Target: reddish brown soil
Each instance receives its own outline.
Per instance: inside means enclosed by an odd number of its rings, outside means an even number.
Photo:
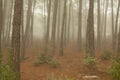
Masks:
[[[29,58],[27,59],[21,63],[21,70],[22,80],[45,80],[43,79],[47,76],[46,75],[54,73],[57,76],[61,75],[65,75],[72,78],[75,78],[75,80],[79,80],[81,74],[82,75],[95,75],[100,77],[100,80],[110,80],[108,74],[106,73],[106,69],[107,70],[109,66],[109,62],[105,61],[102,61],[98,60],[99,62],[98,61],[99,70],[101,71],[90,70],[86,69],[83,64],[83,60],[84,56],[83,53],[80,53],[76,52],[76,50],[69,47],[65,49],[65,56],[61,57],[60,57],[56,55],[55,58],[57,58],[59,61],[60,59],[61,65],[59,68],[52,68],[48,65],[44,64],[36,67],[37,66],[33,66],[33,63],[35,59],[38,56],[39,52],[40,54],[39,49],[29,50],[29,52],[26,52],[29,54],[25,55]]]

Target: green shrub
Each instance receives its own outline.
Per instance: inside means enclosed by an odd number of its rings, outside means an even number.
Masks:
[[[5,64],[7,65],[2,66],[1,70],[2,68],[2,77],[0,79],[3,80],[18,80],[17,77],[17,73],[14,72],[9,65]]]
[[[0,61],[1,59],[0,64],[0,80],[18,80],[17,73],[13,71],[13,66],[14,66],[12,58],[12,53],[9,49],[7,56],[7,64],[3,64],[2,61],[2,55],[0,53]]]
[[[92,57],[88,57],[86,58],[85,58],[83,63],[85,63],[83,64],[89,68],[96,68],[96,59]]]
[[[39,66],[41,64],[38,58],[34,60],[33,65],[34,66]]]
[[[104,51],[104,53],[100,56],[101,60],[110,60],[112,57],[112,53],[109,51]]]
[[[60,66],[60,62],[58,60],[54,59],[51,59],[46,62],[51,66],[51,67],[56,68]]]
[[[0,79],[2,76],[2,70],[3,72],[2,68],[3,64],[2,66],[2,54],[0,52]]]
[[[48,57],[46,54],[40,54],[39,58],[38,56],[37,58],[34,62],[34,64],[33,62],[34,66],[39,66],[41,64],[47,64],[51,66],[53,68],[58,68],[56,67],[60,66],[60,62],[57,60],[53,58]]]
[[[40,66],[38,65],[43,64],[47,63],[48,59],[47,55],[43,53],[41,54],[40,54],[34,62],[34,64],[33,62],[34,66]]]
[[[46,54],[40,54],[40,56],[38,58],[40,64],[48,63],[47,62],[47,58],[48,58]]]
[[[120,59],[118,60],[114,60],[113,59],[112,64],[109,70],[108,71],[108,72],[112,78],[112,80],[120,80]]]

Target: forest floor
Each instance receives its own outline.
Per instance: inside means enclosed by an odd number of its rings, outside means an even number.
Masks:
[[[43,64],[39,66],[33,66],[33,63],[35,59],[39,54],[39,50],[38,49],[34,49],[34,51],[29,50],[27,53],[30,53],[25,56],[29,58],[27,59],[21,63],[21,70],[22,80],[46,80],[45,78],[49,75],[54,74],[56,76],[60,76],[64,75],[71,78],[74,78],[74,80],[82,80],[81,77],[84,76],[90,75],[97,76],[101,79],[99,80],[110,80],[110,78],[108,74],[107,73],[107,69],[109,68],[110,64],[110,62],[108,61],[101,61],[98,57],[97,59],[98,63],[97,61],[98,69],[100,71],[94,70],[90,70],[85,67],[83,63],[84,55],[83,53],[79,53],[74,49],[72,49],[69,47],[65,49],[65,55],[62,57],[61,57],[57,55],[54,57],[61,62],[61,63],[60,67],[56,68],[51,68],[49,65]]]

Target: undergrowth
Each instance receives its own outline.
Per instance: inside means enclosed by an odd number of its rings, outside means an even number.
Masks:
[[[102,53],[100,57],[101,59],[102,60],[108,60],[112,59],[112,52],[105,50],[107,51],[104,51],[103,55]]]
[[[120,59],[116,60],[112,60],[112,64],[108,71],[108,72],[112,78],[112,80],[120,80]]]
[[[56,68],[60,66],[60,61],[56,60],[58,59],[48,57],[46,54],[40,54],[36,59],[33,64],[35,65],[33,66],[38,66],[42,64],[47,64],[53,68]]]
[[[13,64],[14,66],[12,59],[12,53],[10,49],[7,54],[7,63],[6,64],[2,63],[2,54],[0,52],[0,80],[18,80],[17,75],[17,73],[13,71]]]
[[[88,68],[95,69],[97,68],[96,61],[96,59],[92,57],[88,57],[83,60],[83,64]]]

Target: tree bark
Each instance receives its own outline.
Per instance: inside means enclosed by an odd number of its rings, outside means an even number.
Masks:
[[[66,0],[64,0],[64,7],[63,16],[62,25],[61,32],[61,36],[60,49],[60,56],[63,56],[64,54],[64,34],[65,30],[64,32],[65,28],[64,29],[65,25],[66,15]]]
[[[1,35],[3,23],[3,16],[2,18],[3,14],[2,15],[3,11],[3,6],[2,8],[3,4],[2,6],[2,0],[0,0],[0,17],[1,15],[0,22],[0,55],[1,53],[1,49],[2,51],[1,46]]]
[[[118,24],[119,12],[120,4],[120,0],[119,0],[118,5],[116,18],[115,27],[114,35],[115,43],[115,53],[117,50],[117,42],[118,38],[117,40],[118,33],[117,30],[118,32]]]
[[[101,39],[101,32],[100,34],[101,30],[100,31],[101,27],[100,29],[101,25],[101,19],[100,14],[101,16],[100,9],[100,1],[102,0],[98,0],[97,5],[98,14],[97,17],[98,15],[97,19],[97,23],[98,21],[97,26],[97,46],[98,50],[100,50],[101,44],[100,45]]]
[[[111,27],[112,31],[112,46],[114,52],[115,50],[115,45],[114,32],[114,11],[113,4],[113,0],[111,0],[111,8],[112,16],[111,14],[112,25],[112,29]]]
[[[67,43],[69,43],[70,39],[70,33],[71,21],[71,9],[72,1],[70,0],[69,7],[69,15],[68,22],[67,35]]]
[[[50,56],[52,57],[54,55],[55,51],[55,40],[56,30],[56,26],[57,14],[58,1],[59,0],[55,0],[54,5],[53,20],[52,25],[52,29],[51,42],[51,52]]]
[[[78,18],[79,16],[78,21],[78,44],[77,42],[78,46],[78,51],[81,51],[82,43],[82,0],[79,0],[79,11]]]
[[[105,15],[104,24],[104,39],[103,37],[104,43],[104,51],[106,47],[105,42],[106,44],[106,34],[107,22],[107,18],[108,8],[109,0],[107,0],[106,3]]]
[[[50,18],[51,12],[51,0],[49,0],[48,7],[48,11],[47,24],[47,29],[46,34],[45,38],[46,36],[45,43],[45,52],[46,54],[48,50],[49,40],[50,27],[50,20],[51,16]]]
[[[23,5],[23,0],[15,0],[14,11],[13,23],[12,36],[12,50],[13,58],[14,66],[13,70],[16,72],[17,72],[18,76],[17,74],[19,80],[20,80],[20,34],[21,20]]]
[[[86,57],[95,57],[94,50],[94,0],[88,0],[90,1],[89,4],[89,10],[88,14],[87,27],[87,31],[86,36],[87,34],[86,38],[87,40],[86,45],[87,43],[86,52],[87,50],[86,55],[87,53]]]
[[[32,10],[32,0],[29,0],[28,3],[27,15],[26,20],[25,33],[24,30],[24,26],[23,29],[23,42],[22,40],[23,45],[22,48],[23,46],[22,50],[23,48],[21,55],[21,60],[24,60],[26,51],[26,47],[28,46],[29,42],[30,34],[29,34],[31,31],[30,26],[31,28],[31,24]]]

